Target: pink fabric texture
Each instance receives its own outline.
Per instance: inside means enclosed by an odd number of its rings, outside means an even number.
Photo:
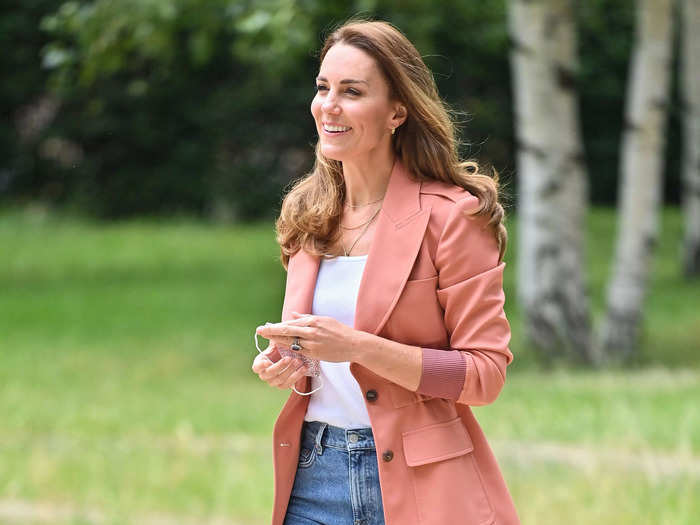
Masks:
[[[417,392],[426,395],[454,400],[458,399],[465,383],[467,369],[466,362],[460,351],[443,350],[431,348],[422,348],[422,372],[421,379]]]

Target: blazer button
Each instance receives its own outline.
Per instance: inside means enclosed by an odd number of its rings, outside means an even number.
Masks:
[[[394,455],[393,451],[389,450],[383,452],[382,457],[384,461],[388,462],[392,460],[394,456]]]
[[[378,396],[378,394],[376,390],[372,389],[366,392],[366,399],[372,402],[376,400]]]

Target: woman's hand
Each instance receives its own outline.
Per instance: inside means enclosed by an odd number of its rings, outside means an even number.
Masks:
[[[308,357],[329,362],[345,362],[354,361],[358,350],[361,346],[360,339],[364,333],[350,327],[331,317],[297,313],[292,311],[293,319],[279,323],[273,323],[257,327],[256,333],[269,340],[274,344],[285,347],[290,347],[297,336],[302,349],[300,353]]]
[[[270,358],[276,356],[281,357],[274,343],[271,343],[267,349],[257,355],[252,366],[252,370],[259,375],[260,379],[268,383],[268,385],[281,389],[287,389],[292,387],[299,379],[305,375],[307,369],[302,363],[300,359],[285,357],[274,362]]]

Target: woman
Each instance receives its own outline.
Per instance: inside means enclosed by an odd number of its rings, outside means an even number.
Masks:
[[[475,525],[520,523],[495,458],[469,406],[493,403],[504,384],[506,367],[514,359],[508,348],[510,329],[504,311],[502,281],[506,235],[496,179],[477,173],[476,163],[458,161],[454,129],[430,73],[413,45],[396,28],[385,22],[350,21],[333,32],[325,42],[311,110],[319,136],[314,169],[286,195],[277,224],[277,238],[288,275],[281,322],[258,327],[255,333],[269,340],[271,345],[256,357],[252,367],[262,380],[275,387],[294,389],[278,417],[273,434],[275,492],[272,525],[377,525]],[[301,363],[320,361],[319,377]]]

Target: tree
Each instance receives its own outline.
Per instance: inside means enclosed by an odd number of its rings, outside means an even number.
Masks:
[[[665,132],[669,101],[672,42],[672,0],[640,0],[637,15],[636,43],[631,61],[619,180],[619,214],[616,246],[612,274],[607,293],[607,310],[602,329],[600,355],[601,360],[628,357],[636,347],[651,259],[658,235],[659,210],[661,201],[663,154],[665,146]]]
[[[575,80],[578,66],[576,51],[577,43],[572,2],[568,0],[513,0],[509,7],[509,27],[513,45],[511,57],[515,94],[518,172],[520,189],[519,210],[519,300],[524,309],[527,335],[538,348],[552,355],[560,353],[562,349],[584,361],[590,361],[590,325],[588,301],[583,270],[583,223],[587,207],[588,195]]]
[[[683,246],[683,266],[687,277],[700,275],[700,30],[700,0],[682,0],[682,32],[681,65],[680,69],[682,98],[684,139],[682,159],[682,177],[683,185],[682,198],[685,228]]]

